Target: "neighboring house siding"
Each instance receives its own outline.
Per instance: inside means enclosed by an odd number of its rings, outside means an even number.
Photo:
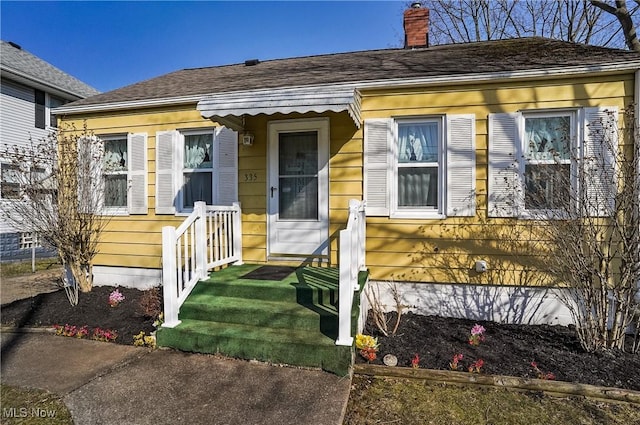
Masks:
[[[35,127],[35,98],[34,89],[19,84],[12,81],[3,79],[2,82],[0,110],[1,114],[1,138],[2,144],[13,144],[21,146],[28,146],[30,137],[34,140],[38,140],[49,135],[47,130],[39,129]]]
[[[0,145],[14,145],[23,147],[29,144],[30,137],[34,140],[40,139],[48,134],[48,131],[35,128],[35,95],[33,89],[6,79],[2,79],[0,86]],[[5,220],[0,220],[0,234],[17,231],[12,227]],[[8,242],[2,246],[11,247],[17,246],[16,241],[19,235],[13,235],[10,237],[11,243]],[[12,210],[11,201],[2,200],[2,209],[9,212]],[[1,161],[6,163],[4,158],[0,158]],[[2,249],[3,254],[8,250]],[[16,251],[12,247],[9,251]]]

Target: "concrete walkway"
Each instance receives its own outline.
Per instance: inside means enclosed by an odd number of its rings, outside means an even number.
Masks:
[[[155,350],[94,341],[55,336],[47,333],[17,333],[3,332],[0,338],[2,343],[1,382],[13,386],[43,389],[62,396],[72,415],[75,424],[235,424],[304,424],[337,425],[342,423],[351,384],[350,380],[316,370],[307,370],[222,358],[210,355],[190,354],[169,350]]]

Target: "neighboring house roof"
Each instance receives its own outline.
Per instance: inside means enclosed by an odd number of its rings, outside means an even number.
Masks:
[[[505,78],[520,72],[537,71],[541,75],[564,72],[569,69],[586,71],[626,69],[640,66],[640,53],[572,43],[537,37],[436,46],[416,49],[388,49],[271,60],[262,62],[252,61],[242,64],[181,70],[122,88],[68,104],[61,108],[60,112],[72,112],[93,109],[92,106],[102,105],[106,109],[112,106],[166,99],[189,101],[198,101],[208,95],[217,95],[225,93],[296,87],[352,84],[360,88],[392,85],[415,79],[435,79],[445,83],[450,80],[471,80],[480,75],[499,74]]]
[[[13,43],[1,41],[0,50],[0,68],[3,77],[17,80],[21,83],[47,87],[56,91],[60,92],[70,99],[75,99],[89,97],[100,93],[99,91],[57,68],[45,61],[22,49]]]

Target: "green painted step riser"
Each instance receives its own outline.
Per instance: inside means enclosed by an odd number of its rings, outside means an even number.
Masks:
[[[170,334],[165,333],[158,341],[159,345],[166,346],[186,351],[206,353],[218,353],[229,356],[246,359],[254,359],[277,363],[282,363],[296,366],[317,367],[341,375],[347,375],[350,366],[351,355],[349,347],[320,347],[307,344],[276,344],[266,341],[261,343],[248,339],[215,336],[208,334],[195,333],[191,332],[186,335],[180,333]]]
[[[227,283],[214,283],[200,282],[193,291],[193,295],[204,294],[220,297],[226,297],[245,298],[254,300],[277,301],[286,301],[302,303],[337,303],[337,288],[315,287],[273,286],[258,286],[247,284],[241,282]]]
[[[204,305],[184,305],[181,309],[179,316],[181,320],[191,320],[212,321],[233,324],[241,324],[274,328],[295,329],[313,331],[318,331],[322,328],[329,327],[337,328],[337,316],[328,314],[321,316],[317,314],[312,315],[301,313],[282,313],[270,311],[245,311],[235,308],[228,308],[222,307],[214,308]]]

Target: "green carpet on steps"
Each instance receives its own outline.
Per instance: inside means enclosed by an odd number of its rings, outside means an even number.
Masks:
[[[334,268],[301,267],[279,280],[250,279],[245,277],[260,267],[255,265],[233,266],[211,273],[209,279],[198,283],[181,308],[180,315],[181,324],[172,329],[160,328],[158,334],[158,344],[187,351],[210,353],[220,353],[228,356],[301,366],[316,367],[341,375],[347,375],[352,364],[353,354],[352,347],[336,346],[338,319],[337,311],[338,293],[338,270]],[[355,293],[352,313],[352,327],[354,333],[357,325],[359,294]],[[366,273],[361,273],[360,281],[361,287],[366,280]]]

